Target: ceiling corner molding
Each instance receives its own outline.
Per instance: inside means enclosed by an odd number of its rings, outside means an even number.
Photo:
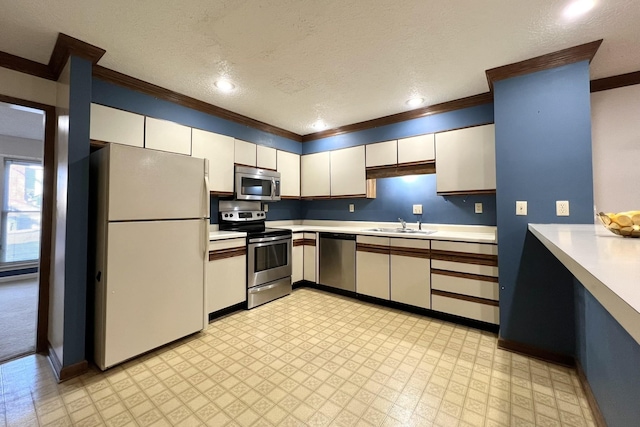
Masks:
[[[640,71],[633,72],[599,79],[593,80],[590,83],[590,89],[592,93],[595,92],[618,88],[633,85],[640,84]]]
[[[0,67],[9,69],[49,80],[55,80],[53,74],[47,65],[20,57],[4,52],[0,52]]]
[[[383,126],[401,122],[434,114],[438,114],[457,110],[487,104],[493,102],[493,94],[489,92],[484,93],[429,106],[396,114],[326,130],[302,136],[302,142],[306,142],[364,130]]]
[[[106,52],[105,50],[96,46],[87,43],[59,32],[57,40],[49,61],[48,67],[54,77],[54,81],[58,79],[68,59],[72,55],[91,61],[92,64],[96,64]]]
[[[299,142],[302,142],[302,137],[295,133],[239,114],[205,102],[138,79],[118,72],[98,65],[93,65],[93,77],[114,84],[142,93],[187,107],[195,110],[257,129],[269,133]]]
[[[493,93],[493,82],[532,73],[585,60],[591,61],[595,55],[603,40],[601,39],[592,42],[565,49],[522,61],[486,70],[486,75],[490,90]]]

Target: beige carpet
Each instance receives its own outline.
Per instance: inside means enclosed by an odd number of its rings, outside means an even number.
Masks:
[[[38,294],[38,288],[37,279],[0,283],[0,362],[13,358],[17,356],[35,351],[36,329]]]

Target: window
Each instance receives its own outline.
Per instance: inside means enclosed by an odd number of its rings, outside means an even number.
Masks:
[[[43,166],[38,162],[23,160],[5,160],[4,198],[2,207],[1,232],[0,262],[5,263],[39,260],[40,248],[40,232],[43,180]]]

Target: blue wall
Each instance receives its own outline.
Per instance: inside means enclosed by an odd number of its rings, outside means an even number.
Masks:
[[[345,199],[306,201],[302,202],[301,214],[303,219],[324,220],[369,221],[386,221],[397,222],[399,217],[408,222],[415,222],[419,219],[425,223],[491,225],[495,225],[495,195],[454,196],[436,196],[436,174],[405,177],[386,178],[377,180],[377,199]],[[412,204],[423,204],[423,215],[413,215],[412,210]],[[474,202],[483,202],[483,214],[474,214]],[[351,213],[348,210],[349,204],[355,204],[355,212]]]
[[[573,285],[571,276],[527,230],[527,223],[593,223],[593,192],[590,108],[589,62],[583,61],[577,63],[496,82],[494,86],[494,101],[496,133],[497,194],[496,198],[500,280],[500,335],[504,338],[559,353],[574,355]],[[555,200],[569,200],[571,217],[556,217],[555,211]],[[515,200],[528,200],[528,216],[515,216]]]
[[[163,100],[110,83],[94,78],[92,88],[92,102],[160,119],[172,121],[183,125],[217,133],[290,152],[301,154],[301,143],[265,132],[170,102]]]
[[[302,145],[302,153],[307,154],[390,140],[437,132],[478,125],[494,123],[494,113],[492,103],[445,113],[431,115],[375,128],[340,135],[307,142]]]
[[[69,138],[68,160],[69,164],[67,190],[67,218],[65,248],[64,328],[64,337],[63,366],[68,366],[85,360],[86,307],[87,281],[88,208],[89,204],[89,156],[90,152],[89,137],[92,73],[92,63],[84,59],[72,56],[70,60]]]
[[[603,415],[609,427],[620,427],[637,425],[640,419],[640,346],[593,296],[584,287],[580,282],[574,279],[576,310],[576,357],[580,362]]]

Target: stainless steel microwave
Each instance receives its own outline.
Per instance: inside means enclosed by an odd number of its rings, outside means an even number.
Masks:
[[[235,199],[240,200],[267,201],[276,201],[280,200],[280,181],[281,173],[274,171],[241,166],[236,166],[235,171]]]

